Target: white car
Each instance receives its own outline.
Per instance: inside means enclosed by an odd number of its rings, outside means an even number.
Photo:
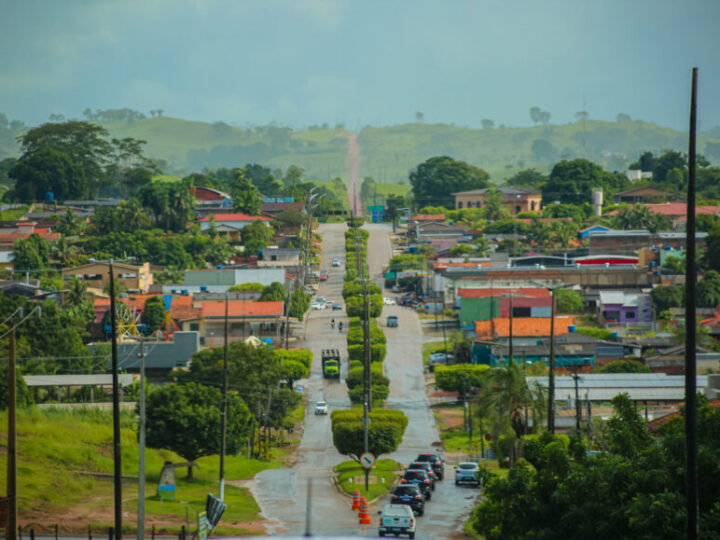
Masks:
[[[396,305],[397,303],[395,299],[391,297],[384,297],[383,300],[383,304],[386,305]]]
[[[315,415],[327,415],[328,413],[328,406],[327,402],[323,401],[317,401],[315,407]]]
[[[341,262],[339,258],[333,258],[332,261],[332,266],[335,267],[339,267],[341,266]]]
[[[317,301],[317,300],[312,302],[310,306],[312,310],[321,310],[325,309],[325,302],[323,301]]]
[[[391,534],[398,537],[401,534],[405,534],[411,539],[415,537],[416,527],[416,520],[412,509],[408,505],[386,504],[380,512],[380,521],[378,531],[380,537]]]
[[[479,486],[480,483],[477,477],[477,473],[479,469],[478,464],[473,462],[461,462],[455,468],[455,485],[468,484]]]
[[[430,355],[428,360],[429,364],[444,364],[450,362],[452,362],[453,358],[454,358],[452,354],[440,352],[435,352]]]

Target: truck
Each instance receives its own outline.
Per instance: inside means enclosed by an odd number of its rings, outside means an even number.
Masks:
[[[324,378],[338,378],[339,380],[340,374],[341,360],[339,351],[336,349],[325,349],[321,351],[322,369]]]
[[[413,511],[409,506],[397,504],[386,504],[382,511],[377,512],[381,516],[378,533],[382,537],[388,534],[398,535],[405,534],[411,539],[415,537],[416,527],[415,519]]]

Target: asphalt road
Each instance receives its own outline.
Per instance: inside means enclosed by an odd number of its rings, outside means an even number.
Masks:
[[[310,348],[314,354],[310,377],[300,382],[308,398],[303,437],[299,449],[297,462],[293,468],[264,471],[249,485],[266,519],[270,521],[268,532],[273,535],[297,535],[305,533],[305,525],[308,481],[312,478],[311,532],[318,536],[342,535],[377,536],[377,512],[388,500],[380,500],[370,508],[373,525],[360,527],[357,514],[350,509],[351,502],[332,485],[333,467],[346,459],[334,449],[329,417],[314,415],[314,402],[324,398],[332,409],[350,407],[345,384],[323,379],[320,362],[320,350],[324,348],[339,348],[343,360],[347,359],[345,335],[330,327],[330,319],[345,320],[344,312],[321,310],[310,313],[304,346]],[[387,407],[403,410],[410,420],[398,452],[388,456],[406,465],[420,453],[433,450],[440,439],[426,395],[421,353],[422,333],[417,315],[414,311],[398,306],[384,306],[381,326],[389,314],[399,316],[399,327],[385,329],[388,341],[388,352],[385,362],[386,372],[392,382]],[[478,490],[454,487],[452,467],[446,468],[446,480],[438,483],[432,499],[427,505],[424,516],[418,518],[416,539],[447,539],[462,523],[473,505]],[[329,281],[321,283],[319,293],[327,299],[341,301],[344,267],[332,269],[330,262],[334,256],[344,262],[344,225],[328,224],[321,226],[323,245],[321,269],[329,271]],[[391,227],[382,225],[367,225],[370,235],[368,245],[368,262],[371,275],[382,287],[381,272],[391,254],[389,235]]]

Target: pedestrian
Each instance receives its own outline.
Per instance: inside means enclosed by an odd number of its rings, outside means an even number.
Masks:
[[[343,327],[343,323],[341,320],[338,325],[339,329],[339,332],[342,333]]]
[[[333,317],[330,324],[332,330],[333,328],[334,330],[335,325],[335,321]]]

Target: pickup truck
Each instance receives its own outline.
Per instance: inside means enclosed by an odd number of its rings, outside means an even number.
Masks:
[[[388,534],[392,534],[396,535],[405,534],[411,539],[415,538],[416,522],[412,509],[408,505],[386,504],[380,513],[379,534],[380,538]]]
[[[323,373],[324,378],[340,378],[340,366],[341,360],[339,351],[336,349],[325,349],[321,351],[321,357]]]

